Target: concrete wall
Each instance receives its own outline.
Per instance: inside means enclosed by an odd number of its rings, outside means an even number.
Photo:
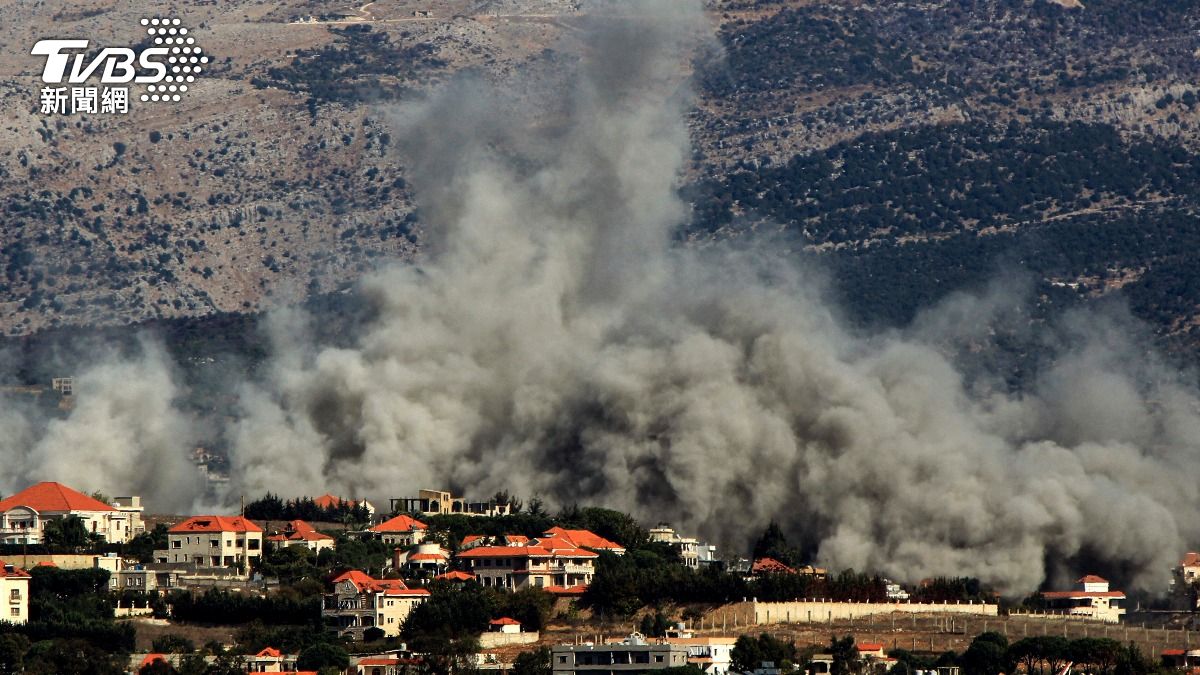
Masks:
[[[536,630],[531,632],[513,633],[487,632],[480,635],[480,646],[485,649],[508,645],[532,644],[537,642],[539,638],[539,634]]]
[[[768,602],[752,601],[727,605],[710,612],[705,618],[705,624],[725,629],[774,623],[816,623],[843,620],[850,620],[871,615],[890,614],[896,612],[911,614],[961,614],[981,616],[998,616],[998,605],[977,603],[841,602],[812,600],[814,601]]]

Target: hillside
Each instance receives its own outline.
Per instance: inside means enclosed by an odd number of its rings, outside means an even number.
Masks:
[[[900,325],[954,288],[980,288],[996,276],[1028,276],[1040,305],[1057,307],[1121,297],[1176,349],[1193,350],[1200,287],[1188,258],[1197,228],[1199,8],[1182,0],[1094,0],[1081,7],[1041,0],[935,0],[910,4],[869,0],[722,1],[709,4],[723,50],[697,66],[698,103],[689,120],[695,155],[682,189],[695,206],[685,236],[700,246],[706,240],[769,234],[830,272],[848,314],[865,324]],[[394,146],[392,118],[403,104],[462,73],[493,80],[521,97],[525,88],[554,85],[556,64],[576,58],[587,4],[565,0],[461,0],[436,4],[383,0],[363,9],[331,2],[194,3],[179,11],[215,61],[190,95],[172,108],[141,107],[129,115],[44,116],[35,109],[40,61],[25,55],[43,27],[123,44],[150,5],[135,1],[28,6],[8,0],[0,8],[32,15],[0,28],[0,105],[8,122],[0,130],[0,330],[13,337],[57,326],[123,325],[165,319],[248,313],[340,290],[382,261],[416,259],[428,235]]]

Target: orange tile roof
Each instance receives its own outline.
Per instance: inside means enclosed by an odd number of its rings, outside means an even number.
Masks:
[[[880,643],[865,642],[856,644],[856,649],[861,652],[865,652],[880,651],[884,649],[884,645]]]
[[[319,532],[308,523],[302,520],[294,520],[289,522],[285,531],[290,533],[286,538],[292,541],[333,541],[334,537]],[[272,541],[278,540],[272,537]]]
[[[476,579],[475,575],[470,573],[457,570],[453,570],[436,576],[434,578],[435,580],[458,581],[468,581]]]
[[[566,539],[576,546],[586,548],[601,550],[625,551],[624,546],[606,539],[587,530],[568,530],[557,526],[549,529],[544,535],[554,537],[560,536]]]
[[[23,578],[30,577],[29,573],[19,567],[13,566],[13,571],[11,572],[6,571],[6,566],[10,564],[0,559],[0,578]]]
[[[1161,653],[1162,656],[1184,656],[1187,652],[1183,649],[1164,649]]]
[[[489,621],[489,624],[494,625],[521,625],[520,622],[510,617],[503,617]]]
[[[504,539],[506,544],[511,545],[526,544],[530,542],[529,538],[523,535],[505,535]]]
[[[395,532],[408,532],[427,529],[427,525],[417,520],[406,514],[401,514],[371,528],[370,531],[378,533]]]
[[[349,570],[333,578],[331,582],[335,584],[348,580],[361,592],[369,592],[384,593],[388,595],[427,595],[428,591],[424,589],[409,589],[401,579],[387,579],[381,580],[373,578],[359,570]]]
[[[586,592],[587,586],[585,585],[578,585],[569,587],[555,586],[549,586],[544,588],[545,591],[558,596],[571,595],[581,595]]]
[[[139,669],[143,668],[158,661],[167,662],[166,655],[159,653],[150,653],[145,656],[139,665]]]
[[[1180,563],[1180,566],[1195,566],[1200,565],[1200,553],[1194,552],[1187,552]]]
[[[444,561],[448,559],[448,556],[436,553],[415,553],[417,554],[412,554],[407,557],[407,561],[432,560],[437,560]]]
[[[282,652],[275,648],[268,646],[256,654],[256,656],[261,657],[270,657],[277,658],[282,656]]]
[[[240,516],[194,516],[172,527],[167,532],[171,534],[190,533],[241,532],[263,532],[261,528],[252,522]]]
[[[465,547],[477,541],[483,540],[486,537],[483,535],[466,535],[463,539],[459,547]]]
[[[528,546],[482,546],[459,552],[458,557],[462,558],[491,557],[548,557],[593,558],[598,557],[597,553],[573,547],[549,549],[540,545],[540,540],[535,540],[536,544]]]
[[[796,572],[792,568],[772,558],[764,557],[754,561],[751,569],[752,573],[786,573],[791,574]]]
[[[17,506],[26,506],[41,512],[100,511],[117,511],[114,507],[56,482],[41,482],[0,501],[0,511],[6,511]]]
[[[1108,580],[1105,579],[1096,575],[1086,575],[1078,579],[1076,583],[1108,583]]]

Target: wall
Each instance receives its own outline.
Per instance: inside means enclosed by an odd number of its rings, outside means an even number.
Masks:
[[[748,601],[724,606],[709,613],[705,619],[705,623],[717,627],[732,628],[773,623],[801,623],[849,620],[866,616],[897,612],[913,614],[962,614],[982,616],[998,616],[998,605],[977,603],[847,602],[816,601],[767,602]]]
[[[487,632],[480,635],[480,646],[485,649],[507,645],[532,644],[537,642],[539,638],[539,634],[536,630],[531,632],[513,633]]]

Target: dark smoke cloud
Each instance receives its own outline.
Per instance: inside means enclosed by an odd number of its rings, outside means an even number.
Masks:
[[[279,312],[270,320],[273,354],[262,381],[241,386],[242,418],[230,430],[235,495],[340,493],[377,499],[413,493],[419,487],[450,486],[481,498],[497,490],[624,509],[651,523],[662,519],[725,544],[742,546],[772,518],[780,521],[828,566],[883,571],[905,581],[932,575],[975,575],[1014,595],[1036,588],[1061,561],[1082,560],[1125,572],[1134,585],[1158,589],[1176,555],[1197,538],[1197,439],[1200,435],[1200,397],[1179,375],[1149,356],[1121,320],[1082,315],[1066,318],[1049,361],[1025,391],[1012,394],[995,376],[962,368],[955,357],[1012,315],[1019,288],[951,298],[903,331],[866,336],[845,327],[808,271],[763,249],[673,247],[670,236],[687,214],[675,191],[688,152],[686,56],[710,47],[699,2],[659,0],[613,5],[594,15],[571,88],[531,103],[464,79],[426,103],[390,111],[433,243],[422,266],[394,266],[364,278],[360,290],[374,308],[356,339],[336,348],[312,339],[311,318],[298,311]],[[82,410],[38,440],[16,420],[0,443],[7,457],[34,443],[34,472],[92,484],[76,462],[95,428],[139,460],[104,465],[111,475],[143,476],[150,457],[171,469],[177,446],[168,365],[153,354],[146,364],[124,363],[95,375],[121,384],[120,398]]]

